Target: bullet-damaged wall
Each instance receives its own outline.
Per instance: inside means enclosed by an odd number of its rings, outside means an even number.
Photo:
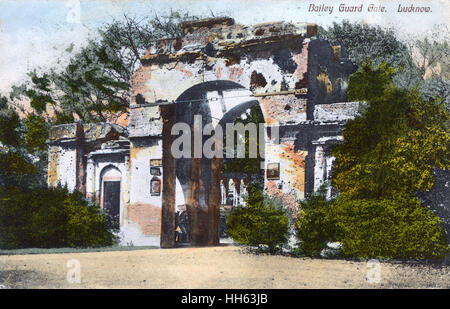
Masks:
[[[218,196],[227,194],[209,186],[208,176],[220,185],[223,180],[218,179],[217,167],[221,165],[217,160],[212,164],[205,162],[198,166],[207,177],[177,172],[175,176],[165,169],[166,189],[167,200],[163,201],[163,166],[175,166],[174,170],[184,167],[181,161],[172,162],[164,161],[163,155],[168,149],[168,123],[183,121],[192,126],[191,118],[199,110],[214,126],[233,121],[252,106],[259,105],[263,114],[266,131],[264,168],[266,192],[279,197],[288,208],[296,209],[299,199],[305,198],[329,178],[333,159],[329,150],[333,144],[342,141],[342,128],[346,121],[357,115],[358,103],[346,102],[348,76],[356,70],[341,48],[317,39],[317,26],[313,24],[277,22],[246,26],[234,24],[232,18],[214,18],[180,24],[182,37],[160,40],[147,50],[141,60],[142,66],[134,73],[128,130],[111,124],[70,124],[52,128],[49,141],[49,166],[48,181],[50,185],[67,184],[70,189],[84,190],[87,197],[102,203],[102,170],[110,166],[120,171],[121,189],[121,225],[122,244],[145,245],[159,245],[162,209],[172,211],[183,208],[189,200],[190,190],[195,187],[204,200],[216,202]],[[275,143],[268,133],[268,128],[277,128],[280,143]],[[164,115],[164,110],[173,110],[176,115]],[[239,186],[235,194],[242,194],[246,189]],[[195,178],[198,183],[191,186],[186,183]],[[163,219],[171,224],[171,213]],[[236,197],[232,203],[242,200]]]

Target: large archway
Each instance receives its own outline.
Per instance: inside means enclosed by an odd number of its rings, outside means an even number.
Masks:
[[[227,124],[233,124],[235,120],[252,107],[260,104],[251,92],[235,82],[224,80],[217,80],[196,85],[183,92],[172,105],[161,106],[161,110],[164,121],[163,128],[163,168],[166,172],[163,176],[164,185],[162,215],[162,247],[173,247],[172,239],[175,232],[175,212],[180,211],[187,211],[189,221],[190,243],[194,245],[215,245],[219,243],[219,220],[221,196],[220,186],[222,170],[222,156],[216,155],[224,152],[220,150],[212,157],[204,153],[207,141],[215,140],[214,150],[222,144]],[[181,139],[189,130],[189,139],[188,143],[181,144],[182,149],[189,144],[189,151],[182,150],[182,158],[178,155],[174,156],[172,145],[175,145],[174,141]],[[181,123],[186,130],[172,130]]]

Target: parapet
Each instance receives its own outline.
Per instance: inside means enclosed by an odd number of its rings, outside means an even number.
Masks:
[[[71,142],[75,141],[92,142],[96,141],[103,142],[110,140],[116,140],[122,137],[128,137],[127,129],[119,125],[107,122],[93,123],[88,123],[76,122],[76,123],[57,125],[50,127],[49,131],[49,135],[47,143],[52,144],[52,143]]]

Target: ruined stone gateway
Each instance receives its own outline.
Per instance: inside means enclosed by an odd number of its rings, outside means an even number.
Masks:
[[[203,124],[217,125],[233,121],[251,107],[257,105],[261,108],[265,123],[264,164],[264,183],[268,194],[279,196],[287,207],[296,207],[297,201],[317,189],[329,178],[333,159],[330,153],[330,146],[342,140],[341,130],[345,122],[356,115],[359,104],[346,101],[347,77],[357,69],[338,46],[330,46],[328,42],[316,38],[317,26],[313,24],[277,22],[247,26],[237,25],[232,18],[215,18],[181,23],[182,37],[163,39],[147,50],[142,60],[143,64],[134,75],[128,128],[109,123],[88,124],[78,123],[55,126],[50,129],[48,181],[50,186],[65,185],[71,190],[78,190],[97,203],[111,215],[113,227],[120,227],[122,245],[158,245],[172,248],[175,244],[175,213],[187,210],[190,229],[190,244],[195,245],[214,245],[219,243],[219,215],[221,204],[239,204],[239,198],[245,191],[245,182],[237,175],[221,175],[222,160],[218,158],[175,159],[170,150],[175,137],[171,133],[173,125],[181,121],[193,127],[193,115],[203,115]],[[279,143],[274,142],[270,135],[272,127],[279,128]]]

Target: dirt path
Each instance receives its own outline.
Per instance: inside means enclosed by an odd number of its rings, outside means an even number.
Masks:
[[[247,254],[237,247],[229,246],[208,248],[189,248],[138,250],[132,251],[26,255],[0,256],[0,286],[15,288],[378,288],[415,287],[450,288],[450,267],[412,266],[397,264],[381,263],[381,282],[372,284],[367,281],[366,276],[369,269],[366,263],[340,260],[328,260]],[[72,283],[67,282],[68,261],[74,259],[79,261],[81,266],[81,283]]]

